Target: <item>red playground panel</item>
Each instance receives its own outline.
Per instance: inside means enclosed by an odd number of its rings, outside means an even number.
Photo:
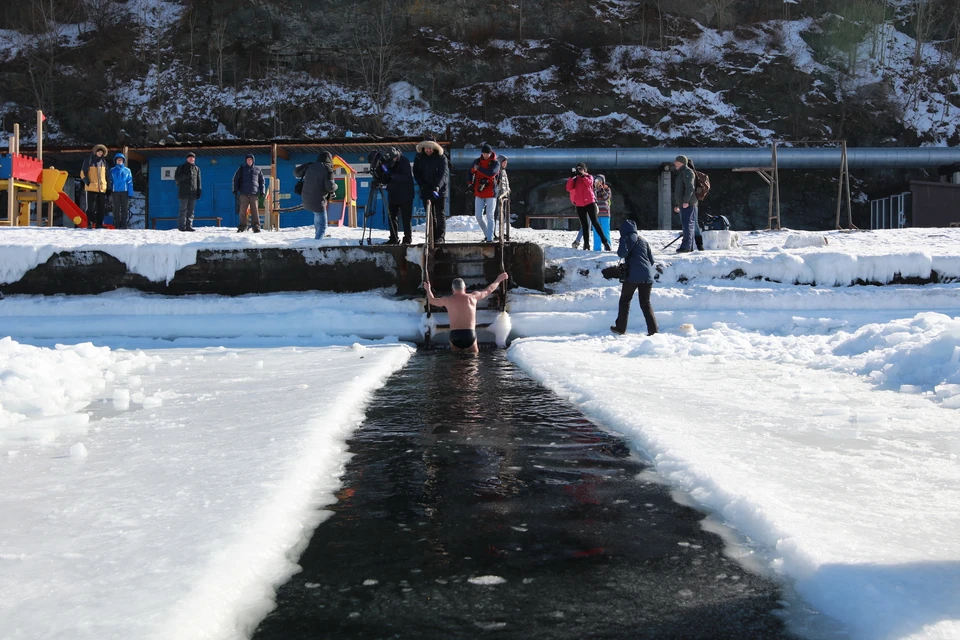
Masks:
[[[12,179],[36,183],[41,181],[43,163],[35,158],[18,154],[13,154],[12,159]]]

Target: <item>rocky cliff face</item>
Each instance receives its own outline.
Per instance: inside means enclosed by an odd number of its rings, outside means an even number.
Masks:
[[[769,0],[491,0],[487,2],[406,0],[237,0],[193,1],[32,0],[0,9],[1,45],[8,115],[29,123],[33,106],[43,106],[61,139],[139,144],[218,138],[317,137],[357,133],[417,135],[425,130],[450,131],[456,145],[539,146],[708,146],[768,145],[771,139],[845,139],[853,146],[960,143],[957,12],[952,1],[862,0],[785,2]],[[715,202],[722,202],[747,224],[766,216],[766,189],[751,176],[725,176],[715,188]],[[815,226],[832,217],[832,208],[808,201],[806,186],[829,195],[830,175],[797,177],[797,190],[787,185],[783,198],[799,211],[816,209],[794,226]],[[646,180],[636,175],[620,177],[623,210],[648,218],[656,207]],[[870,188],[871,178],[864,174],[859,189]]]

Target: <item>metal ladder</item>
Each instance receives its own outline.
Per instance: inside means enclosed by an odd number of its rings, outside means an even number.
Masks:
[[[421,265],[425,280],[429,280],[434,287],[434,293],[438,294],[438,278],[448,290],[453,278],[462,278],[467,284],[467,291],[487,287],[487,282],[483,272],[483,266],[487,261],[480,247],[480,257],[464,258],[457,258],[452,251],[445,251],[443,247],[438,247],[434,241],[434,225],[432,211],[432,203],[427,202],[425,207],[426,219],[426,235]],[[507,289],[507,282],[503,282],[497,290],[485,299],[486,306],[478,307],[477,311],[491,311],[502,312],[506,309]],[[498,226],[499,236],[496,251],[501,272],[505,271],[505,254],[507,246],[505,235],[509,222],[502,210]],[[425,297],[424,302],[425,315],[429,320],[433,314],[442,310],[429,304]],[[424,334],[425,344],[428,348],[432,346],[432,337],[429,325]],[[493,322],[477,322],[476,329],[484,329],[490,327]],[[449,324],[439,323],[435,325],[437,329],[449,330]]]

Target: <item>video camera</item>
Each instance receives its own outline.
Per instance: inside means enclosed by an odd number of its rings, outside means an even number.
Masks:
[[[374,150],[369,153],[367,158],[369,165],[368,173],[372,176],[375,186],[381,186],[387,182],[386,175],[382,167],[387,164],[388,156],[379,150]]]

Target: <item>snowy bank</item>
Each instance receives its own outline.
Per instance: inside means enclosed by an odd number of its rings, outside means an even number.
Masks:
[[[905,229],[855,232],[801,232],[786,230],[774,232],[739,232],[740,247],[676,255],[673,247],[661,249],[677,236],[675,231],[640,231],[651,244],[661,268],[660,283],[666,285],[750,279],[781,283],[826,286],[847,286],[858,283],[883,284],[914,280],[923,281],[950,282],[960,279],[960,229]],[[91,230],[34,228],[0,228],[0,284],[15,282],[56,253],[102,251],[122,262],[128,270],[153,282],[170,282],[179,270],[196,263],[198,250],[297,249],[308,255],[321,247],[357,247],[362,229],[328,228],[329,239],[314,241],[312,227],[290,228],[258,234],[237,234],[233,228],[199,227],[195,233],[147,230]],[[576,232],[527,229],[512,229],[511,241],[536,243],[545,248],[547,263],[563,276],[554,287],[559,292],[610,283],[601,272],[617,264],[615,253],[584,251],[570,248]],[[479,242],[482,236],[473,217],[458,216],[448,219],[447,242]],[[374,243],[384,243],[387,231],[374,230]],[[422,242],[421,232],[415,233],[414,242]],[[615,245],[619,234],[614,230],[612,240]]]
[[[660,334],[652,337],[527,339],[516,342],[508,353],[523,369],[596,420],[628,436],[650,459],[661,476],[742,533],[745,542],[768,568],[792,579],[799,594],[821,611],[847,624],[854,638],[960,638],[960,518],[954,505],[960,503],[960,422],[954,409],[959,365],[950,346],[960,350],[960,321],[931,314],[885,326],[866,327],[851,336],[775,336],[745,333],[721,326],[684,336]]]
[[[136,355],[133,364],[147,362],[154,369],[119,371],[127,358],[102,349],[75,347],[70,374],[113,379],[77,392],[66,412],[92,400],[87,433],[41,443],[31,440],[4,445],[0,463],[0,484],[16,488],[5,495],[0,531],[0,623],[5,638],[245,638],[272,607],[274,589],[295,571],[294,561],[314,528],[327,514],[317,508],[332,503],[347,456],[344,441],[361,421],[372,391],[411,357],[408,346],[359,346],[238,351],[233,349],[169,350]],[[57,355],[9,342],[0,343],[0,353],[15,354],[19,366],[45,368]]]

